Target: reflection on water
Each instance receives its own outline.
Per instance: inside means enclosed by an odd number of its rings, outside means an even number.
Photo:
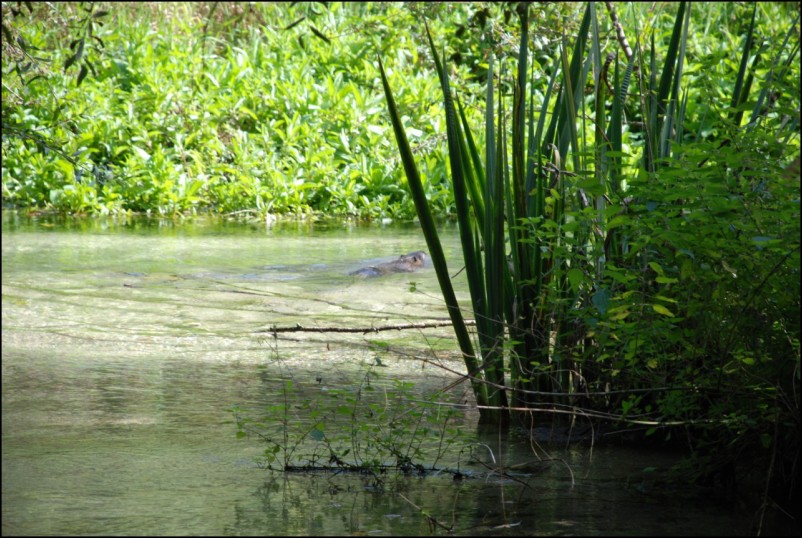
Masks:
[[[271,474],[255,465],[265,447],[252,439],[236,441],[230,408],[235,406],[256,414],[268,405],[283,402],[285,381],[295,381],[300,399],[360,384],[368,371],[381,371],[380,385],[396,379],[414,380],[416,394],[427,394],[451,384],[464,369],[451,353],[456,348],[448,328],[345,335],[284,332],[279,339],[264,331],[272,326],[365,327],[446,318],[432,269],[365,280],[348,276],[349,271],[423,248],[421,234],[414,225],[384,228],[331,224],[258,225],[208,221],[180,224],[148,220],[51,222],[24,218],[5,212],[2,233],[2,534],[74,534],[417,535],[444,532],[432,520],[464,535],[599,534],[744,534],[751,522],[692,495],[650,487],[640,469],[672,462],[671,457],[610,448],[533,451],[529,445],[483,440],[513,473],[500,475],[475,466],[473,478],[455,482],[448,473],[424,478],[387,475],[382,488],[369,476],[342,474]],[[453,274],[459,269],[456,229],[442,230]],[[452,369],[453,374],[418,359],[424,355]],[[470,432],[476,417],[468,413],[463,430]],[[464,297],[464,281],[456,282]],[[527,468],[511,468],[531,460]]]

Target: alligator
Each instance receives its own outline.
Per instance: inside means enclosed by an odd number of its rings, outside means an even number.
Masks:
[[[367,278],[380,276],[390,273],[395,273],[412,272],[422,268],[428,257],[427,253],[422,251],[416,251],[401,256],[397,259],[389,262],[363,268],[349,273],[350,275],[359,276]]]

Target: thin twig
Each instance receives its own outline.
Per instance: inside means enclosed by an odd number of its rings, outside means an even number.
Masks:
[[[628,42],[621,23],[614,6],[612,2],[605,2],[611,20],[616,32],[616,37],[626,56],[628,62],[630,61],[633,55],[633,51]]]
[[[269,333],[274,334],[288,332],[304,332],[327,333],[362,333],[377,332],[395,330],[420,329],[451,326],[451,321],[436,321],[416,323],[411,323],[395,324],[371,327],[310,327],[297,324],[295,326],[275,327],[255,331],[259,333]],[[465,324],[469,326],[475,326],[475,320],[466,320]]]
[[[430,527],[436,526],[450,533],[453,529],[453,525],[450,527],[448,527],[438,521],[437,519],[430,515],[424,510],[416,504],[400,493],[397,493],[400,497],[416,509],[424,516],[426,517]]]

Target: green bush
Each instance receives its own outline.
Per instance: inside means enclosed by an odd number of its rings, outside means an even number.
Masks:
[[[275,213],[319,211],[329,214],[408,218],[414,214],[383,119],[383,106],[375,63],[378,50],[395,57],[399,66],[418,66],[423,58],[403,46],[417,14],[402,5],[332,4],[326,8],[304,4],[219,4],[211,14],[206,3],[151,4],[143,10],[122,4],[32,4],[33,11],[3,6],[3,196],[6,206],[45,208],[74,213],[145,212],[168,214],[201,211]],[[429,163],[427,184],[431,198],[447,213],[452,202],[443,186],[445,166],[435,85],[425,73],[411,76],[393,76],[404,102],[415,107],[416,142]]]
[[[480,409],[480,421],[504,426],[511,414],[530,425],[534,415],[552,414],[557,423],[570,416],[603,418],[619,426],[681,440],[692,452],[699,478],[727,485],[746,475],[763,481],[761,511],[768,507],[770,489],[793,499],[800,489],[791,475],[799,457],[800,306],[799,109],[799,15],[774,26],[771,17],[786,8],[754,5],[724,9],[680,3],[665,23],[660,13],[648,13],[646,34],[639,31],[639,7],[629,21],[634,52],[620,29],[604,55],[600,4],[588,3],[574,41],[564,39],[541,102],[528,57],[529,6],[519,5],[521,42],[513,100],[506,99],[504,64],[497,83],[491,56],[488,68],[485,137],[475,144],[472,125],[462,117],[461,92],[452,92],[451,72],[429,36],[446,111],[451,176],[478,345],[470,338],[454,295],[437,232],[401,118],[407,109],[394,99],[391,81],[383,79],[388,110],[424,233]],[[695,25],[737,13],[736,36],[694,47]],[[605,7],[614,27],[620,22],[608,3]]]

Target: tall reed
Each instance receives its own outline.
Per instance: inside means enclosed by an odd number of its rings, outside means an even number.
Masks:
[[[606,3],[624,59],[614,51],[603,57],[604,31],[597,16],[597,6],[592,1],[586,6],[573,44],[564,35],[545,94],[537,104],[529,70],[530,6],[519,3],[520,39],[511,105],[496,87],[494,57],[488,59],[483,152],[478,148],[460,101],[452,94],[446,62],[440,56],[427,27],[427,37],[443,92],[451,173],[464,261],[477,330],[477,345],[471,340],[450,282],[448,269],[414,161],[381,60],[380,66],[386,100],[407,179],[478,403],[482,422],[506,424],[511,409],[560,411],[569,408],[578,389],[610,382],[612,373],[599,368],[590,317],[575,314],[582,309],[601,317],[609,312],[612,294],[609,273],[623,267],[642,268],[656,263],[646,252],[634,254],[630,228],[622,224],[622,216],[633,201],[626,180],[657,174],[682,146],[688,93],[682,86],[688,40],[691,4],[680,2],[660,69],[654,33],[644,59],[641,43],[646,39],[636,31],[633,51],[611,3]],[[747,102],[751,81],[748,58],[754,53],[752,36],[756,19],[752,17],[731,102],[733,111]],[[642,119],[644,135],[641,160],[625,153],[622,144],[627,109]],[[645,305],[657,316],[675,316],[664,304]],[[761,91],[751,122],[769,91],[767,84]],[[740,125],[740,114],[731,121]]]

